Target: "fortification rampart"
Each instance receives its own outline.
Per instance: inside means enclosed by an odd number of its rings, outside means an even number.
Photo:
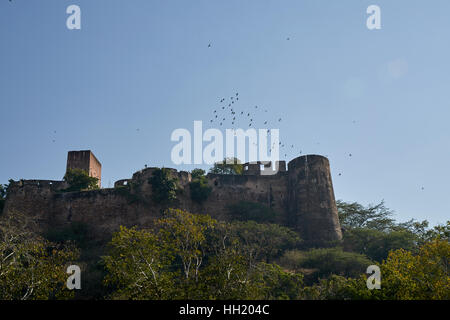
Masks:
[[[287,172],[285,162],[278,163],[280,170],[275,174],[265,175],[260,165],[247,168],[243,175],[230,175],[208,174],[207,180],[212,189],[210,196],[201,205],[191,200],[189,186],[191,175],[187,172],[170,169],[170,174],[176,179],[179,189],[175,206],[196,213],[206,213],[217,219],[224,220],[230,219],[228,209],[229,205],[242,201],[261,203],[275,211],[277,223],[289,226],[298,231],[305,240],[317,244],[323,242],[340,240],[342,236],[337,213],[328,159],[317,155],[309,155],[297,158],[289,162]],[[157,168],[146,168],[133,174],[132,178],[116,181],[115,188],[78,192],[62,192],[68,186],[62,181],[24,180],[12,183],[5,206],[5,213],[16,211],[38,218],[42,230],[54,227],[60,227],[76,221],[87,223],[99,234],[108,235],[118,229],[120,225],[146,227],[151,225],[153,220],[161,215],[161,206],[152,200],[152,189],[149,179]]]

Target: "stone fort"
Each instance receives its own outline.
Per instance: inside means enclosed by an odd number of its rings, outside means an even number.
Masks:
[[[188,172],[168,169],[172,177],[176,179],[179,189],[176,202],[173,206],[194,213],[207,214],[219,220],[230,220],[228,209],[229,205],[242,201],[259,203],[271,208],[276,214],[276,223],[287,226],[297,231],[306,242],[316,245],[324,243],[339,241],[342,237],[331,177],[329,162],[327,158],[319,155],[304,155],[291,160],[286,167],[286,161],[279,161],[275,164],[279,170],[274,174],[265,174],[271,164],[251,163],[244,164],[244,171],[242,175],[207,174],[207,180],[212,189],[210,196],[201,205],[190,199],[189,185],[192,175]],[[131,178],[117,181],[112,188],[102,188],[95,190],[72,192],[62,192],[69,186],[63,181],[39,180],[23,180],[11,182],[5,206],[4,213],[19,212],[36,219],[41,231],[67,226],[74,222],[82,222],[90,225],[96,235],[110,235],[122,225],[127,226],[150,227],[155,218],[161,217],[161,206],[152,200],[152,189],[149,179],[157,168],[146,168],[133,174]],[[98,178],[101,187],[101,164],[90,150],[72,151],[68,153],[67,168],[79,168],[85,170],[91,176]]]

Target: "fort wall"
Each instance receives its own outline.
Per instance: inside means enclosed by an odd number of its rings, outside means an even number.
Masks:
[[[191,173],[169,169],[171,175],[176,178],[179,189],[176,203],[172,206],[196,213],[208,214],[219,220],[230,220],[228,206],[240,201],[257,202],[273,209],[276,214],[276,222],[290,227],[299,232],[306,241],[315,244],[342,239],[334,195],[328,159],[317,155],[310,155],[297,158],[289,162],[287,172],[285,163],[280,163],[280,170],[274,175],[265,175],[255,167],[251,167],[252,173],[246,172],[242,175],[207,174],[207,180],[213,191],[202,205],[192,201],[190,197],[189,183],[191,179]],[[43,230],[65,226],[73,222],[83,222],[90,225],[96,233],[106,236],[119,229],[120,224],[126,226],[150,227],[155,218],[160,217],[162,208],[152,200],[152,188],[149,180],[156,168],[146,168],[133,174],[132,178],[120,180],[115,184],[115,188],[76,192],[63,192],[67,185],[60,181],[24,180],[13,183],[6,201],[5,213],[17,211],[37,218]]]

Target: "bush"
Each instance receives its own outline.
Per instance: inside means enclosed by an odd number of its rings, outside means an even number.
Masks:
[[[244,167],[241,163],[239,159],[235,158],[226,158],[221,162],[215,163],[213,167],[212,168],[211,167],[209,172],[215,174],[219,174],[238,175],[242,175]]]
[[[98,182],[98,178],[92,177],[89,176],[88,172],[81,169],[71,169],[69,168],[66,173],[64,177],[64,181],[66,181],[70,186],[64,190],[69,192],[74,191],[90,190],[99,189]]]
[[[197,168],[191,171],[191,176],[192,180],[194,180],[205,175],[206,172],[202,169]]]
[[[266,222],[271,223],[275,222],[276,214],[274,210],[265,205],[255,202],[241,201],[234,204],[229,205],[227,208],[229,212],[230,216],[237,220],[244,221],[252,220],[261,223]]]
[[[318,269],[317,275],[320,277],[328,277],[333,274],[350,277],[358,276],[365,272],[368,266],[373,264],[373,262],[365,256],[360,254],[344,251],[340,248],[323,248],[321,249],[312,249],[308,251],[292,251],[286,252],[280,260],[280,264],[293,270],[297,270],[301,268]]]
[[[234,222],[230,224],[230,237],[234,237],[243,245],[239,250],[244,256],[248,257],[251,264],[257,262],[263,261],[268,263],[281,256],[286,251],[297,247],[302,242],[297,233],[286,227],[275,224],[263,224],[252,221],[245,222]]]
[[[157,203],[164,204],[168,204],[176,200],[176,192],[177,188],[176,179],[171,178],[170,171],[166,168],[159,168],[154,171],[152,176],[149,180],[149,182],[152,186],[152,199]]]
[[[413,233],[404,230],[387,232],[379,231],[374,229],[356,228],[354,229],[350,229],[344,232],[344,247],[346,250],[355,252],[366,255],[371,259],[380,262],[387,258],[389,251],[402,248],[409,250],[415,250],[417,238]]]
[[[205,176],[199,176],[189,184],[190,188],[190,195],[192,200],[200,204],[207,200],[212,191],[212,187],[208,186],[207,180]]]

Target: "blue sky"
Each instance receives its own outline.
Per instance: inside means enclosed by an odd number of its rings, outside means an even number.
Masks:
[[[10,179],[61,179],[65,170],[67,151],[91,149],[102,163],[104,188],[119,179],[127,178],[146,165],[172,167],[170,152],[175,143],[170,141],[171,132],[178,127],[192,130],[194,119],[209,122],[222,97],[228,98],[239,92],[238,110],[251,110],[258,129],[267,119],[271,128],[279,128],[282,142],[296,147],[281,152],[290,160],[301,152],[326,155],[330,160],[336,198],[368,204],[385,200],[387,206],[395,210],[397,220],[427,219],[433,224],[442,223],[449,219],[450,206],[448,189],[450,154],[449,103],[450,79],[449,2],[358,0],[329,1],[203,0],[180,1],[60,0],[0,0],[0,127],[3,145],[0,160],[0,184]],[[371,3],[381,6],[382,29],[371,31],[366,28],[366,9]],[[72,4],[80,5],[82,15],[82,30],[68,30],[66,8]],[[194,166],[180,166],[176,169],[190,170]],[[259,113],[251,108],[259,106]]]

